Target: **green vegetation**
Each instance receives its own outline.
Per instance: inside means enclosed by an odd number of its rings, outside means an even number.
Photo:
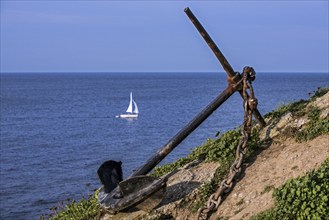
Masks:
[[[329,159],[327,159],[320,169],[316,171],[309,172],[306,176],[297,178],[289,181],[279,188],[274,191],[274,195],[277,202],[277,206],[280,214],[284,216],[290,216],[293,218],[305,219],[310,217],[316,219],[323,219],[328,216],[329,212],[329,208],[328,204],[329,200]]]
[[[234,160],[235,150],[239,142],[241,135],[240,129],[235,129],[237,130],[232,130],[225,133],[219,138],[216,140],[214,140],[211,148],[208,152],[206,157],[206,161],[217,161],[220,165],[216,170],[214,176],[210,182],[206,183],[200,187],[199,192],[199,200],[195,202],[191,211],[195,212],[207,201],[211,194],[215,192],[219,186],[220,182],[228,175],[229,169]],[[248,152],[246,158],[250,156],[259,144],[259,137],[258,130],[253,129],[252,133],[248,142]]]
[[[263,191],[260,193],[262,194],[266,193],[270,191],[275,188],[273,185],[268,185],[266,186],[265,186]]]
[[[280,106],[275,110],[264,115],[265,119],[266,118],[278,119],[287,113],[290,112],[294,115],[300,117],[306,114],[306,105],[312,101],[315,101],[315,99],[324,95],[328,92],[329,92],[329,87],[325,88],[318,88],[318,90],[314,92],[314,95],[308,100],[302,100],[285,105],[282,105]]]
[[[157,176],[161,176],[171,172],[180,167],[184,166],[184,165],[197,159],[201,159],[207,161],[207,162],[214,161],[218,162],[220,165],[216,170],[214,176],[211,181],[202,185],[199,190],[199,200],[194,203],[192,211],[195,212],[204,204],[212,193],[218,188],[218,184],[223,180],[228,173],[230,166],[234,160],[235,154],[235,150],[238,144],[241,137],[241,129],[231,130],[223,134],[219,137],[215,139],[208,139],[204,145],[196,147],[187,157],[181,158],[175,162],[161,166],[155,168],[152,175]],[[247,158],[259,144],[259,139],[258,130],[253,129],[252,134],[248,142],[248,148],[249,150],[246,156]],[[219,136],[219,133],[216,134]]]
[[[213,177],[210,182],[203,184],[199,189],[199,191],[198,200],[194,201],[192,208],[192,212],[195,213],[197,212],[200,207],[202,207],[211,195],[211,194],[215,192],[215,191],[218,187],[222,179],[224,179],[227,174],[230,167],[230,163],[228,162],[224,163],[221,163],[219,167],[216,170]]]
[[[329,158],[327,158],[318,171],[312,171],[303,176],[289,181],[279,188],[274,190],[273,195],[276,201],[276,207],[265,211],[252,217],[251,220],[265,220],[280,219],[284,220],[297,219],[327,219],[329,215],[329,162]],[[320,89],[320,87],[308,101],[301,100],[301,101],[289,104],[285,106],[281,106],[276,110],[266,115],[268,117],[273,117],[273,119],[278,119],[289,111],[295,116],[303,116],[307,114],[307,117],[309,121],[304,128],[298,131],[293,132],[297,142],[301,142],[311,140],[320,135],[329,133],[329,117],[322,119],[320,117],[320,110],[314,106],[306,110],[306,105],[317,98],[320,97],[329,92],[329,88]]]
[[[208,161],[216,161],[220,163],[220,165],[215,172],[214,178],[210,182],[203,185],[200,189],[200,200],[195,203],[193,211],[196,211],[209,197],[217,188],[220,182],[227,174],[231,163],[234,161],[235,149],[239,142],[241,135],[241,129],[235,129],[225,133],[215,140],[209,138],[204,145],[197,147],[188,155],[184,158],[181,158],[171,164],[167,164],[159,167],[156,167],[151,175],[156,176],[162,176],[197,159],[200,159]],[[82,220],[93,219],[98,219],[101,215],[101,209],[97,202],[97,193],[88,199],[84,199],[79,202],[72,201],[71,203],[52,208],[53,212],[48,218],[55,220],[68,219],[78,219]],[[258,131],[254,129],[248,143],[249,151],[255,149],[259,142]],[[43,215],[40,219],[44,219]],[[251,153],[247,153],[248,156]]]
[[[295,137],[297,142],[302,142],[314,139],[318,136],[324,134],[329,134],[329,116],[321,119],[320,116],[321,111],[316,107],[311,107],[307,106],[311,101],[315,101],[317,97],[320,97],[329,92],[329,87],[327,88],[319,88],[309,100],[300,100],[300,101],[281,106],[277,109],[265,115],[266,118],[270,118],[273,120],[279,120],[281,117],[289,112],[296,117],[301,117],[306,115],[309,121],[306,126],[299,130],[295,128],[290,127],[285,130],[286,137]]]
[[[296,132],[296,140],[297,142],[301,142],[311,140],[318,136],[322,134],[329,134],[329,117],[323,118],[325,119],[320,119],[320,111],[318,108],[314,107],[307,114],[309,121],[306,128]]]
[[[263,212],[259,213],[256,215],[251,217],[249,220],[274,220],[278,219],[283,220],[291,220],[288,218],[279,218],[278,213],[277,215],[276,209],[272,208],[270,209],[269,209]]]
[[[251,218],[251,220],[255,220],[290,219],[327,219],[329,215],[329,205],[328,207],[329,199],[329,157],[326,160],[317,171],[308,172],[305,176],[287,181],[284,185],[276,189],[273,194],[276,202],[276,206]]]
[[[299,116],[303,116],[305,113],[305,108],[309,101],[303,100],[299,100],[301,101],[291,103],[286,105],[282,105],[280,106],[275,110],[271,112],[264,115],[265,119],[266,118],[278,119],[287,113],[290,112]]]
[[[275,189],[273,194],[276,200],[276,207],[261,213],[251,218],[252,220],[293,219],[325,219],[329,214],[328,202],[329,188],[329,157],[317,172],[313,171],[304,176],[289,181],[278,189]],[[214,176],[210,182],[202,185],[199,189],[198,201],[193,201],[192,210],[194,213],[204,204],[212,193],[218,188],[218,184],[225,178],[228,173],[230,165],[234,160],[235,150],[241,137],[241,129],[236,129],[227,132],[214,139],[208,139],[204,145],[196,147],[186,158],[181,158],[175,162],[161,166],[155,168],[151,175],[156,176],[161,176],[171,172],[197,159],[218,162],[220,165],[215,172]],[[303,116],[307,114],[309,122],[301,131],[292,130],[292,136],[296,136],[296,141],[300,142],[310,140],[320,135],[329,133],[329,117],[320,120],[320,110],[314,107],[310,109],[305,108],[308,103],[329,92],[329,88],[320,89],[307,101],[304,100],[286,105],[281,106],[276,110],[265,115],[265,117],[277,120],[288,112],[291,112],[295,116]],[[78,202],[73,201],[65,204],[63,203],[57,207],[52,208],[53,213],[47,216],[41,216],[40,219],[48,218],[55,220],[78,219],[80,220],[99,219],[102,214],[102,210],[97,201],[97,197],[98,191],[95,194]],[[258,129],[253,129],[252,134],[248,143],[248,152],[245,159],[250,158],[260,144]],[[273,190],[273,186],[266,186],[263,193]]]
[[[172,163],[161,166],[155,168],[152,174],[154,176],[161,176],[171,172],[178,168],[183,166],[190,162],[191,162],[197,159],[201,159],[208,162],[213,161],[218,161],[222,165],[233,162],[235,153],[235,149],[239,142],[241,135],[241,129],[234,129],[236,130],[231,130],[225,133],[216,139],[208,139],[204,145],[196,147],[191,153],[184,158],[181,158],[176,161]],[[255,128],[252,133],[251,137],[248,143],[248,148],[253,149],[257,146],[259,141],[258,132]]]
[[[72,201],[67,204],[63,203],[60,206],[52,208],[53,213],[47,216],[42,216],[41,215],[40,220],[46,219],[57,220],[87,220],[100,219],[100,217],[102,213],[101,209],[97,201],[98,193],[97,191],[95,194],[86,199],[83,199],[79,202]]]
[[[314,94],[310,99],[310,101],[315,101],[315,99],[324,95],[328,92],[329,92],[329,87],[321,88],[319,87],[314,93]]]

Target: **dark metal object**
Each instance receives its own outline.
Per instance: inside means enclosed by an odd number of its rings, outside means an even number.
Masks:
[[[133,173],[126,181],[130,184],[135,184],[135,178],[146,177],[148,176],[140,176],[148,173],[166,156],[180,143],[193,131],[223,103],[232,95],[235,91],[234,87],[229,86],[218,96],[195,117],[182,129],[166,144],[159,150],[142,166]],[[100,190],[99,197],[99,203],[107,210],[114,213],[140,202],[146,197],[150,196],[155,193],[163,187],[164,187],[166,177],[164,178],[153,182],[148,181],[144,183],[145,188],[138,187],[129,195],[124,193],[125,189],[126,188],[122,188],[121,182],[116,189],[109,193],[105,193],[103,189]],[[118,194],[123,194],[123,198],[118,198]],[[128,190],[131,192],[133,190]]]
[[[231,83],[236,83],[242,78],[239,76],[237,76],[237,72],[236,74],[233,69],[224,56],[207,32],[198,20],[191,11],[188,7],[184,9],[184,10],[187,15],[196,28],[204,39],[215,55],[221,64],[228,76],[228,82]],[[266,127],[266,123],[261,115],[258,110],[259,109],[254,109],[254,116],[258,122],[262,127]],[[243,99],[243,95],[241,89],[239,92]]]
[[[115,213],[119,211],[142,202],[146,199],[150,197],[157,192],[165,187],[166,183],[164,179],[147,176],[135,176],[137,177],[132,177],[119,183],[119,187],[118,187],[109,194],[105,193],[101,188],[98,196],[98,200],[101,206],[111,213]],[[122,192],[122,198],[116,198],[115,196],[118,192]]]
[[[165,157],[179,144],[192,132],[207,118],[223,103],[236,91],[229,86],[207,106],[196,116],[182,129],[160,149],[142,166],[134,172],[131,176],[144,175],[148,173]]]
[[[106,161],[101,165],[97,171],[98,176],[103,186],[104,186],[103,189],[105,193],[109,193],[114,190],[123,179],[122,174],[122,163],[121,161],[117,161],[109,160],[107,161]]]
[[[147,174],[159,163],[178,145],[192,132],[206,119],[222,104],[235,92],[238,90],[243,98],[248,95],[243,89],[243,81],[240,74],[238,72],[234,72],[231,66],[199,22],[188,8],[184,10],[197,28],[215,54],[222,65],[228,76],[228,87],[197,115],[182,129],[151,157],[147,160],[145,164],[132,173],[128,179],[120,183],[118,187],[109,193],[106,192],[101,188],[98,199],[101,206],[110,212],[114,213],[134,205],[141,204],[146,199],[154,195],[153,205],[157,203],[162,194],[160,193],[156,195],[158,191],[165,187],[166,178],[156,178],[145,176]],[[265,121],[257,110],[255,101],[255,106],[254,110],[255,116],[261,126],[265,126]],[[254,69],[250,68],[243,71],[247,71],[255,79],[255,75]],[[250,97],[254,97],[252,93]]]
[[[198,20],[194,15],[191,10],[188,7],[184,9],[184,11],[187,15],[191,21],[195,26],[199,32],[213,52],[223,67],[225,71],[228,75],[230,77],[234,77],[235,75],[235,73],[233,69],[226,59],[217,46],[211,38],[210,36]]]
[[[245,155],[247,152],[247,144],[249,139],[251,135],[252,123],[252,117],[254,109],[256,109],[258,103],[253,91],[252,82],[255,78],[255,73],[252,67],[244,67],[242,75],[242,92],[243,98],[244,118],[244,122],[241,131],[242,136],[236,149],[235,161],[231,165],[228,176],[220,183],[218,188],[215,193],[210,196],[206,204],[198,210],[197,220],[205,220],[209,218],[211,213],[217,210],[224,198],[223,195],[231,191],[233,187],[234,182],[240,174],[242,169],[242,165]],[[250,96],[247,95],[247,90],[251,91],[250,92]]]
[[[119,184],[122,191],[124,197],[126,197],[136,193],[137,198],[141,199],[142,203],[141,201],[136,207],[143,210],[151,210],[157,206],[162,200],[165,191],[165,187],[166,183],[164,179],[157,178],[149,176],[137,176],[124,181]],[[141,193],[147,187],[145,186],[150,186],[155,185],[159,186],[155,188],[156,193],[152,194],[153,193],[149,193],[143,196]]]

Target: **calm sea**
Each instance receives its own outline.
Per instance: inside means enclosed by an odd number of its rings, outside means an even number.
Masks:
[[[38,219],[41,214],[49,213],[49,208],[68,198],[80,199],[100,186],[96,172],[103,161],[111,159],[123,161],[124,176],[128,176],[133,170],[141,165],[209,103],[227,86],[225,73],[78,73],[48,73],[46,74],[1,74],[1,147],[0,154],[1,164],[0,219]],[[261,114],[274,109],[284,103],[307,98],[309,93],[320,87],[329,86],[328,73],[258,73],[254,86]],[[165,159],[166,163],[186,155],[194,147],[202,144],[208,138],[213,138],[217,131],[224,131],[237,127],[243,121],[242,98],[236,93],[212,115]],[[125,111],[129,103],[129,95],[131,90],[141,113],[137,120],[116,119],[115,116]]]

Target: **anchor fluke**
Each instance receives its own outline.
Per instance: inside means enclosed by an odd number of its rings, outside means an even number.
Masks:
[[[97,173],[102,184],[103,185],[100,189],[98,199],[100,204],[108,211],[115,213],[131,206],[135,206],[140,209],[147,211],[151,210],[157,206],[162,200],[165,190],[166,183],[165,179],[142,175],[138,176],[131,177],[123,181],[122,174],[122,161],[117,162],[117,161],[110,160],[103,163],[98,169]]]

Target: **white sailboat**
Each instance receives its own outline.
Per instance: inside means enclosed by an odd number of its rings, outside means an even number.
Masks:
[[[130,102],[128,107],[126,111],[126,113],[122,114],[121,114],[115,117],[126,118],[137,118],[139,113],[138,107],[136,103],[133,99],[132,94],[132,92],[130,92]]]

